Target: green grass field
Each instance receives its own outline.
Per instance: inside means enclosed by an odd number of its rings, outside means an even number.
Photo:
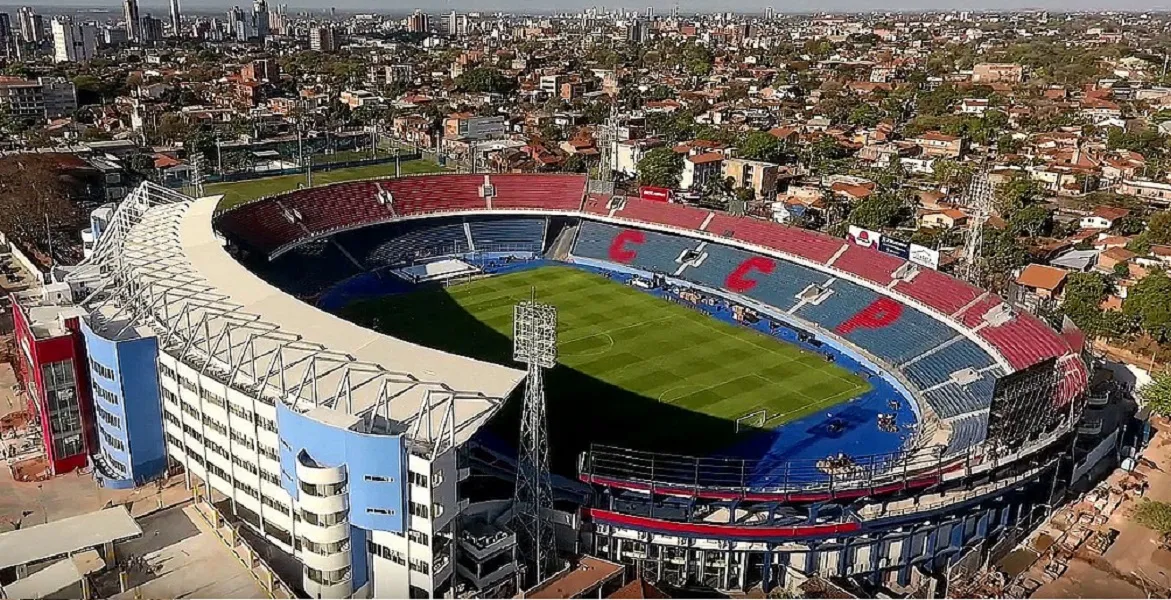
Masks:
[[[234,182],[205,185],[205,195],[225,194],[219,207],[228,208],[263,196],[297,189],[298,185],[304,183],[306,179],[305,174],[297,174]],[[395,171],[394,162],[389,163],[324,171],[314,171],[313,178],[314,186],[368,178],[393,176]],[[437,163],[427,160],[414,160],[400,163],[401,173],[405,175],[438,172],[444,171]]]
[[[455,285],[354,303],[341,312],[348,319],[383,332],[425,345],[502,364],[511,363],[511,336],[514,305],[536,289],[537,299],[558,307],[559,366],[547,375],[550,432],[555,466],[572,469],[572,459],[591,442],[690,454],[714,453],[736,442],[735,419],[763,409],[772,417],[769,428],[864,394],[871,387],[865,380],[812,353],[752,330],[729,324],[605,278],[570,267],[544,267]],[[504,414],[514,413],[520,403],[512,400]],[[497,419],[508,424],[515,414]],[[515,435],[505,428],[501,436]]]

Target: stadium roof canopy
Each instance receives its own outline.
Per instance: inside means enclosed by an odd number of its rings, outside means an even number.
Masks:
[[[89,262],[92,267],[75,277],[101,277],[90,324],[114,338],[146,322],[160,337],[160,345],[190,364],[202,365],[202,371],[262,399],[279,400],[314,418],[365,433],[400,434],[435,447],[463,443],[494,413],[525,376],[523,371],[442,352],[383,335],[324,312],[277,289],[249,271],[227,252],[211,221],[220,197],[194,199],[145,183],[123,201]]]

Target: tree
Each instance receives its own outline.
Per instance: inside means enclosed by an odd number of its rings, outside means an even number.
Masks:
[[[1152,381],[1138,390],[1138,394],[1141,398],[1144,405],[1150,408],[1151,412],[1165,417],[1171,415],[1171,371],[1164,371],[1154,375]]]
[[[738,146],[739,154],[746,158],[771,162],[782,162],[784,151],[783,143],[775,136],[766,132],[755,131],[747,134]]]
[[[1171,295],[1171,279],[1164,271],[1154,270],[1130,288],[1123,304],[1123,313],[1137,320],[1138,325],[1149,335],[1160,343],[1167,342],[1171,337],[1171,302],[1167,302]]]
[[[504,76],[499,70],[485,67],[470,69],[455,80],[460,89],[467,92],[509,94],[517,87],[517,79]]]
[[[1011,212],[1008,221],[1009,225],[1017,235],[1025,235],[1031,237],[1036,237],[1040,235],[1047,229],[1050,222],[1051,212],[1047,207],[1041,204],[1033,204]]]
[[[1149,242],[1156,244],[1167,244],[1171,243],[1171,211],[1164,211],[1155,214],[1151,217],[1147,225]]]
[[[639,161],[637,167],[639,181],[641,185],[670,188],[678,188],[683,164],[683,157],[669,147],[660,147],[651,150]]]
[[[860,227],[879,230],[898,225],[904,215],[905,203],[894,194],[884,193],[876,193],[859,202],[850,213],[849,222]]]
[[[76,226],[76,210],[70,198],[70,189],[65,183],[61,171],[52,158],[35,154],[20,154],[0,158],[0,230],[6,233],[10,239],[27,249],[37,248],[47,253],[53,253],[47,242],[49,231]]]
[[[1092,337],[1103,335],[1116,336],[1121,332],[1108,330],[1117,325],[1116,321],[1104,319],[1101,304],[1112,291],[1112,284],[1106,277],[1098,273],[1072,273],[1067,277],[1061,309],[1080,328]]]

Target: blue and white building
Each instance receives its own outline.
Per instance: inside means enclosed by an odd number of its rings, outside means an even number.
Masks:
[[[493,415],[522,380],[525,372],[409,344],[335,318],[268,285],[229,255],[211,222],[219,197],[195,200],[146,183],[120,204],[87,261],[71,277],[71,285],[99,291],[90,300],[84,332],[91,359],[102,450],[95,462],[101,477],[110,485],[132,485],[164,470],[169,460],[183,467],[192,486],[205,486],[229,503],[232,513],[274,547],[302,564],[301,588],[309,597],[427,597],[461,594],[483,595],[480,586],[498,585],[515,573],[515,537],[507,528],[507,510],[496,503],[471,504],[458,494],[458,483],[470,473],[460,466],[461,446]],[[455,545],[481,549],[482,536],[460,534],[465,516],[470,530],[489,539],[491,552],[461,555],[461,572],[470,573],[455,590]]]
[[[116,488],[135,487],[165,475],[168,464],[160,423],[162,419],[156,364],[158,351],[157,340],[152,331],[123,320],[109,320],[95,330],[93,318],[82,322],[81,329],[88,357],[99,452],[93,458],[95,476],[107,487]]]

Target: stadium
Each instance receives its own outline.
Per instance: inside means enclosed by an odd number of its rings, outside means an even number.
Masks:
[[[419,175],[291,191],[219,211],[217,197],[194,199],[145,183],[117,208],[90,259],[69,280],[86,298],[86,343],[118,344],[155,339],[166,455],[226,501],[252,530],[301,565],[303,592],[320,597],[500,596],[513,594],[522,563],[511,522],[519,403],[525,372],[512,359],[512,306],[533,297],[558,308],[558,363],[546,381],[558,548],[637,566],[643,576],[683,588],[770,589],[793,577],[845,578],[875,587],[906,588],[922,573],[941,573],[964,554],[1026,526],[1050,499],[1083,409],[1088,375],[1081,334],[1070,327],[1060,333],[991,294],[932,269],[844,240],[773,223],[680,205],[595,193],[584,175]]]

